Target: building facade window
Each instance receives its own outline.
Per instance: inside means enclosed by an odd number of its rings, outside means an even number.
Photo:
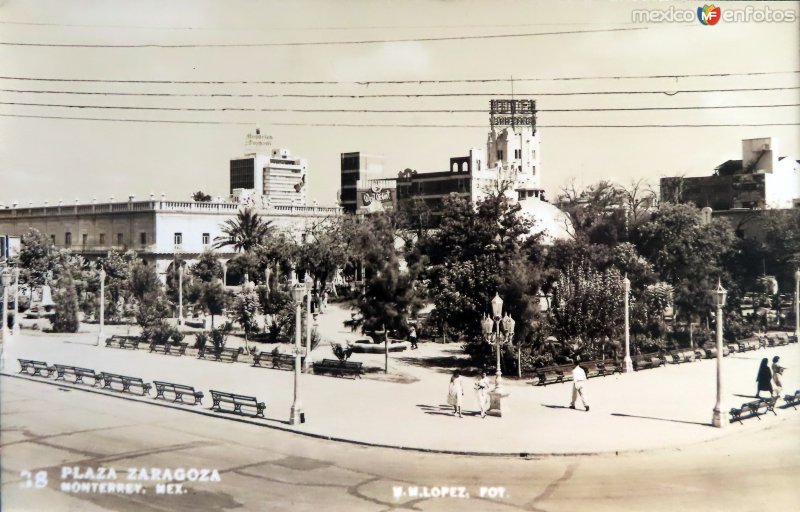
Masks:
[[[99,236],[99,243],[101,246],[106,244],[106,237],[104,233],[100,233]]]
[[[503,150],[497,150],[497,159],[499,160],[503,160]]]
[[[202,245],[209,245],[210,243],[210,234],[208,233],[203,233],[202,236]]]
[[[140,244],[142,245],[146,245],[147,243],[147,236],[146,232],[140,232]]]
[[[182,245],[182,233],[174,233],[174,245]]]
[[[514,151],[515,155],[515,159],[520,159],[521,157],[521,149],[515,149]]]
[[[118,233],[117,236],[117,245],[123,245],[124,238],[122,233]]]
[[[84,233],[83,235],[82,233],[82,245],[85,246],[87,245],[88,241],[88,234]]]
[[[52,234],[51,237],[51,242],[54,246],[56,243],[56,235]]]
[[[66,232],[65,235],[65,246],[69,247],[72,243],[72,236],[71,232]]]

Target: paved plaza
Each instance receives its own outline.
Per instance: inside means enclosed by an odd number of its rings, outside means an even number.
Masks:
[[[508,380],[510,414],[503,417],[479,417],[471,377],[465,378],[465,417],[455,418],[445,403],[450,372],[443,362],[465,358],[459,344],[420,343],[420,350],[390,354],[390,375],[382,374],[383,354],[354,354],[350,360],[363,361],[369,372],[357,380],[307,374],[301,375],[301,397],[307,423],[290,427],[288,420],[292,398],[293,372],[268,368],[257,368],[245,363],[225,363],[148,353],[146,349],[133,351],[94,346],[94,334],[62,335],[24,332],[6,347],[6,373],[15,374],[18,370],[17,358],[41,360],[140,377],[146,381],[159,380],[189,384],[200,390],[214,389],[255,396],[266,403],[266,420],[247,419],[254,424],[299,432],[321,438],[350,441],[370,445],[459,453],[490,454],[570,454],[632,451],[674,447],[683,448],[735,432],[746,431],[797,418],[798,410],[780,408],[776,414],[719,429],[709,426],[715,399],[715,360],[705,360],[627,374],[590,379],[587,389],[592,411],[570,410],[571,383],[534,386],[528,381]],[[798,344],[734,354],[724,359],[724,410],[752,399],[755,392],[755,377],[760,359],[779,355],[785,367],[785,393],[800,388]],[[340,324],[349,314],[342,309],[332,307],[319,319],[324,341],[314,352],[313,358],[333,357],[327,342],[357,338]],[[233,417],[208,411],[208,397],[204,406],[169,406],[186,412],[187,422],[196,419],[197,413],[219,416],[222,429]],[[125,395],[127,399],[141,401],[159,410],[168,403]],[[80,387],[73,395],[79,401],[92,388],[59,383],[60,388]],[[120,401],[119,394],[109,393]]]

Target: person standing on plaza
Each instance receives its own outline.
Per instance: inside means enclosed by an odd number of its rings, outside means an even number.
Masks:
[[[454,415],[458,415],[460,419],[462,416],[461,410],[463,403],[463,389],[459,371],[455,370],[450,380],[447,403],[454,407]]]
[[[490,403],[489,384],[487,377],[486,372],[481,372],[479,380],[475,383],[475,387],[478,403],[480,409],[481,417],[485,418]]]
[[[774,356],[772,362],[772,373],[774,388],[774,396],[779,398],[782,391],[782,374],[785,368],[779,365],[780,356]]]
[[[575,409],[575,405],[578,395],[580,395],[581,399],[587,413],[590,409],[584,389],[587,378],[585,371],[580,365],[580,358],[577,356],[575,367],[572,372],[573,380],[572,400],[571,402],[570,409]]]
[[[418,339],[415,327],[411,326],[408,337],[411,345],[411,350],[414,350],[418,348],[417,343]]]
[[[760,365],[756,380],[758,384],[756,398],[761,398],[759,394],[763,391],[767,392],[772,396],[773,389],[772,386],[772,372],[770,371],[768,358],[763,358]]]

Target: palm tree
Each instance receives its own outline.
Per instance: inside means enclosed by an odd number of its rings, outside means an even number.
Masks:
[[[244,251],[249,252],[255,248],[263,245],[266,240],[271,234],[274,228],[271,221],[264,222],[253,210],[248,208],[240,211],[235,219],[231,219],[225,222],[222,229],[223,236],[216,237],[214,247],[219,248],[229,246],[233,246],[236,252]]]

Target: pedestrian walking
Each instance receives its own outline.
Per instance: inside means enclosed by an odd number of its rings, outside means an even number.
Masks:
[[[785,368],[779,365],[780,356],[774,356],[772,362],[772,373],[774,388],[774,397],[780,397],[782,390],[782,375]]]
[[[756,398],[761,398],[759,394],[763,391],[767,391],[772,396],[773,389],[772,386],[772,372],[770,371],[768,358],[763,358],[760,365],[756,380],[758,384]]]
[[[572,372],[573,380],[572,400],[571,402],[570,409],[575,409],[575,405],[578,395],[580,395],[581,399],[587,413],[590,409],[585,392],[584,388],[587,378],[585,371],[580,365],[580,358],[576,357],[576,365]]]
[[[322,309],[321,313],[324,313],[325,310],[327,310],[328,304],[329,294],[327,290],[325,290],[323,294]]]
[[[417,343],[418,339],[416,331],[414,326],[411,326],[408,337],[411,345],[411,350],[414,350],[418,348]]]
[[[490,401],[489,388],[489,383],[485,372],[481,372],[479,380],[475,384],[475,388],[479,407],[482,419],[486,417],[486,412],[489,408]]]
[[[461,410],[463,403],[463,389],[459,371],[455,370],[450,380],[447,403],[454,407],[454,415],[458,415],[460,419],[462,416]]]

